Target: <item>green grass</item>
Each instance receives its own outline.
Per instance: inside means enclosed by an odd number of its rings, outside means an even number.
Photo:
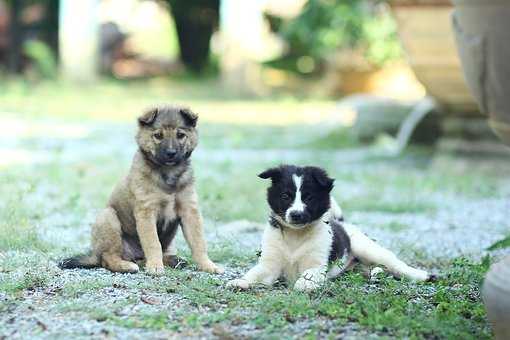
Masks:
[[[397,221],[392,221],[392,222],[385,224],[382,228],[395,232],[398,232],[409,229],[411,227],[408,225],[404,224]]]
[[[354,324],[368,332],[383,336],[403,338],[444,338],[448,339],[491,338],[483,306],[480,301],[479,289],[483,275],[487,269],[487,263],[476,263],[460,257],[442,274],[442,278],[434,283],[417,284],[405,280],[399,281],[389,277],[382,278],[377,282],[369,282],[359,273],[353,272],[312,294],[298,293],[280,285],[273,289],[255,288],[249,291],[236,291],[225,289],[223,280],[210,276],[197,274],[192,272],[168,270],[167,275],[158,281],[166,286],[170,296],[181,296],[185,302],[181,309],[176,309],[160,300],[155,300],[159,307],[148,311],[119,316],[119,311],[128,306],[137,304],[136,284],[117,288],[133,290],[133,298],[107,308],[101,302],[84,305],[77,303],[61,303],[60,312],[78,312],[84,314],[86,318],[131,329],[166,330],[187,334],[200,331],[206,328],[222,329],[234,335],[239,328],[248,327],[258,336],[266,338],[276,337],[287,332],[291,333],[294,326],[301,323],[310,323],[305,332],[312,336],[340,333],[344,327]],[[66,300],[78,296],[68,293],[79,289],[81,296],[113,285],[111,280],[105,279],[100,283],[95,279],[86,279],[74,286],[65,285],[58,295]],[[166,290],[156,284],[152,287],[142,289],[148,294]],[[143,274],[135,275],[135,281],[142,281]]]
[[[40,250],[36,249],[37,250],[21,256],[0,258],[0,291],[11,295],[16,296],[20,294],[24,291],[31,291],[45,287],[55,280],[57,273],[56,265],[50,263],[45,255]]]
[[[23,201],[23,197],[34,189],[30,184],[20,185],[19,183],[15,183],[13,178],[9,173],[5,173],[1,180],[0,191],[4,199],[0,205],[0,230],[4,236],[0,238],[0,251],[4,250],[28,250],[33,249],[43,251],[48,249],[48,244],[40,240],[37,234],[36,217],[34,213]]]
[[[477,261],[475,256],[454,259],[448,254],[429,254],[420,235],[414,235],[415,219],[443,223],[471,213],[471,206],[481,206],[492,222],[494,213],[484,208],[508,196],[510,186],[506,174],[509,160],[479,159],[425,149],[412,149],[397,157],[389,157],[358,145],[346,128],[309,126],[297,120],[292,123],[224,121],[209,113],[200,124],[201,142],[194,163],[199,199],[210,238],[210,257],[230,269],[223,277],[198,273],[193,265],[185,270],[167,270],[163,277],[155,278],[142,274],[120,275],[101,270],[60,272],[55,266],[55,259],[87,250],[89,244],[88,231],[97,211],[104,206],[114,185],[128,170],[133,149],[134,120],[140,108],[156,102],[182,101],[205,110],[240,112],[275,110],[274,119],[294,119],[294,114],[301,106],[324,107],[331,104],[323,101],[305,102],[298,98],[231,98],[228,93],[211,93],[212,79],[200,84],[187,80],[180,82],[160,80],[123,84],[108,82],[92,87],[79,88],[61,83],[44,83],[35,87],[19,82],[0,83],[0,112],[11,112],[0,117],[24,123],[28,128],[18,135],[4,127],[0,151],[25,152],[29,159],[19,162],[3,157],[0,161],[0,322],[6,322],[5,330],[0,329],[0,337],[9,335],[14,327],[21,336],[71,337],[81,334],[80,326],[120,337],[194,336],[203,337],[309,338],[353,335],[359,337],[470,339],[491,337],[480,296],[480,285],[488,264]],[[442,276],[438,282],[421,284],[385,277],[371,283],[358,272],[350,273],[313,294],[298,293],[280,284],[270,289],[259,287],[244,293],[225,289],[226,281],[242,274],[256,261],[256,247],[244,247],[235,242],[260,236],[256,228],[246,233],[223,232],[221,227],[230,222],[265,223],[268,212],[265,193],[268,183],[256,177],[262,170],[283,162],[323,166],[336,180],[334,194],[348,217],[355,214],[357,220],[377,216],[374,230],[381,235],[401,237],[395,250],[411,263],[439,271]],[[505,226],[482,225],[483,231],[491,235]],[[34,314],[49,326],[46,331],[34,323]],[[190,260],[189,250],[181,242],[179,253]],[[44,156],[42,162],[30,162],[38,156]],[[144,297],[154,299],[154,303],[144,302]],[[440,232],[448,233],[450,225]]]
[[[156,104],[166,103],[179,104],[190,106],[204,117],[211,121],[222,121],[226,123],[240,123],[221,117],[225,115],[242,116],[240,109],[247,111],[243,115],[253,117],[249,120],[257,125],[266,122],[270,125],[282,125],[282,116],[285,122],[302,122],[301,113],[303,109],[315,115],[322,112],[334,109],[334,102],[329,100],[277,93],[262,98],[253,96],[240,97],[237,93],[225,90],[220,81],[215,78],[197,79],[193,77],[175,78],[162,77],[146,80],[126,81],[122,82],[106,79],[97,83],[79,85],[64,80],[35,83],[21,79],[0,80],[0,113],[12,113],[19,117],[30,119],[39,118],[57,118],[61,121],[82,122],[86,119],[104,122],[118,122],[133,121],[145,109]]]
[[[348,211],[385,212],[397,214],[402,213],[432,213],[435,211],[435,207],[432,203],[421,201],[416,198],[412,198],[405,200],[406,197],[390,198],[382,198],[378,195],[369,193],[350,201],[343,202],[343,205]]]

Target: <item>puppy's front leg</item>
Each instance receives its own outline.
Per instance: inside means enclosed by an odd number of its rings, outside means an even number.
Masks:
[[[161,244],[158,237],[157,232],[155,209],[145,206],[135,209],[136,228],[144,254],[146,260],[145,269],[149,274],[158,275],[164,273],[162,250]]]
[[[198,207],[198,198],[193,186],[187,186],[177,197],[177,211],[178,215],[181,219],[183,234],[191,250],[193,259],[196,263],[200,270],[211,273],[222,273],[224,272],[223,268],[219,267],[210,260],[207,253],[207,246],[204,235],[203,222],[201,214]]]
[[[303,262],[300,266],[303,270],[301,275],[294,285],[294,289],[301,291],[310,291],[314,290],[318,288],[326,281],[327,277],[327,265],[322,263],[319,259],[304,259]]]
[[[261,283],[265,285],[270,286],[276,281],[281,274],[281,270],[280,266],[276,263],[271,261],[267,261],[261,260],[258,264],[248,271],[242,278],[229,281],[226,286],[233,287],[237,287],[243,289],[248,289],[256,283]]]
[[[312,291],[318,288],[323,285],[327,278],[326,273],[326,268],[323,266],[317,267],[308,269],[304,271],[300,278],[295,282],[294,289],[300,291]]]

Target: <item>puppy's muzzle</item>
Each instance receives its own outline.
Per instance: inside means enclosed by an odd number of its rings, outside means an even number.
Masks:
[[[169,161],[174,161],[178,153],[175,149],[169,149],[165,151],[165,158]]]
[[[175,164],[179,163],[182,159],[181,154],[175,149],[165,149],[160,151],[158,154],[160,163],[163,164],[167,165],[171,164]]]
[[[303,212],[297,211],[291,211],[289,214],[289,222],[295,224],[301,224],[305,222],[305,215]]]

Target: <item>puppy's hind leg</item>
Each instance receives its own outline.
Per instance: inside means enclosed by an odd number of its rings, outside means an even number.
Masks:
[[[123,252],[121,224],[114,209],[112,208],[107,208],[98,214],[96,222],[93,226],[92,231],[92,238],[93,250],[95,254],[100,254],[102,260],[101,265],[105,268],[115,272],[122,272],[131,273],[138,272],[139,268],[138,265],[132,262],[124,260],[122,257]]]
[[[375,242],[369,240],[373,243],[365,251],[364,256],[359,258],[364,262],[381,265],[385,266],[394,276],[399,277],[404,276],[412,280],[419,281],[426,281],[430,278],[430,274],[426,271],[414,268],[408,265],[397,257],[394,253],[389,250],[382,247]]]
[[[416,281],[428,281],[431,277],[428,272],[411,267],[402,261],[392,252],[372,240],[354,226],[352,225],[345,225],[351,241],[351,250],[354,256],[360,260],[363,264],[376,264],[385,266],[394,276],[399,277],[404,276]]]
[[[394,276],[399,277],[404,276],[412,280],[419,281],[426,281],[430,279],[430,274],[426,271],[411,267],[401,260],[393,253],[387,250],[389,254],[384,257],[384,261],[379,261],[379,263],[387,267],[388,269]]]

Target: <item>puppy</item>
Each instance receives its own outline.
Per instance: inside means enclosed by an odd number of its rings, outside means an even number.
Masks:
[[[417,281],[427,281],[431,276],[425,271],[413,268],[398,259],[396,255],[374,242],[353,225],[343,222],[342,211],[330,195],[334,182],[323,169],[315,167],[301,167],[286,165],[267,170],[258,176],[263,179],[271,179],[272,183],[267,192],[267,198],[271,211],[269,223],[264,232],[262,240],[262,252],[258,264],[250,270],[240,279],[229,281],[228,286],[246,289],[257,283],[271,285],[280,277],[284,277],[288,282],[293,283],[296,290],[309,291],[316,289],[328,278],[334,278],[351,268],[359,261],[366,264],[376,264],[385,266],[396,277],[404,276]],[[344,267],[330,266],[334,261],[347,257]]]
[[[137,272],[139,268],[135,261],[146,260],[145,271],[151,274],[162,274],[165,265],[175,266],[177,261],[175,249],[170,245],[180,225],[186,240],[191,249],[193,259],[201,270],[212,273],[219,273],[224,271],[209,259],[203,232],[202,218],[199,209],[190,157],[198,143],[198,133],[196,127],[198,116],[188,108],[164,106],[151,109],[138,118],[138,131],[136,138],[138,149],[135,155],[128,175],[118,183],[110,197],[106,208],[100,212],[92,228],[92,251],[90,255],[78,256],[63,260],[60,264],[60,268],[89,268],[101,266],[114,272]]]

